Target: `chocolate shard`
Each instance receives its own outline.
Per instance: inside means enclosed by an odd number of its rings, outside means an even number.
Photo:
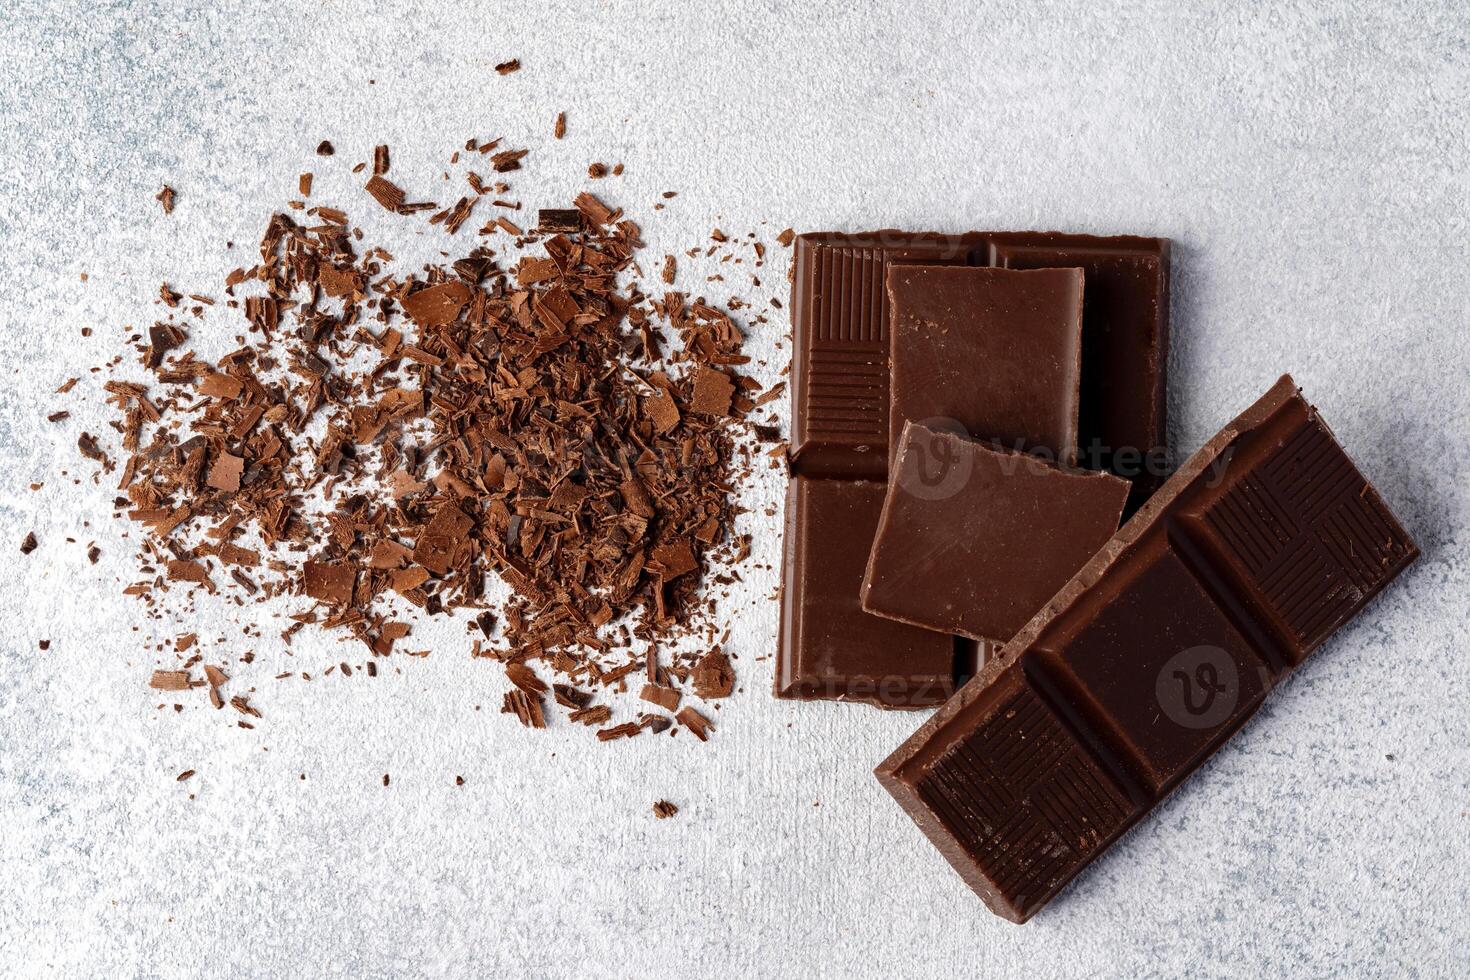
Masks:
[[[890,264],[887,277],[890,324],[890,444],[894,450],[905,422],[953,424],[979,438],[1069,464],[1076,458],[1084,277],[1079,269],[1053,269],[1019,272],[1004,269]]]
[[[1416,558],[1419,550],[1289,378],[1285,378],[1195,454],[982,670],[876,770],[877,777],[994,913],[1022,923],[1205,762],[1258,709],[1267,693]]]
[[[1060,469],[1028,454],[992,450],[976,440],[909,422],[897,442],[897,456],[861,589],[863,610],[928,629],[1000,644],[1010,639],[1115,532],[1131,485],[1110,474]]]
[[[570,209],[542,209],[538,211],[538,219],[537,226],[538,230],[544,233],[575,233],[583,230],[583,219],[582,212],[574,207]]]

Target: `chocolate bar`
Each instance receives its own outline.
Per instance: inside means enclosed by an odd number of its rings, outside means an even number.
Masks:
[[[887,274],[891,330],[890,373],[891,382],[890,443],[894,448],[906,421],[955,423],[964,431],[1012,449],[1037,452],[1069,464],[1076,458],[1084,275],[1079,269],[1049,269],[1023,272],[990,268],[892,264]]]
[[[1018,922],[1027,920],[1077,874],[1186,779],[1258,709],[1267,693],[1416,558],[1418,549],[1289,378],[1284,376],[1267,394],[1196,453],[983,669],[875,771],[879,779],[993,912]]]
[[[1082,465],[1097,466],[1103,460],[1134,483],[1133,499],[1139,499],[1155,486],[1164,461],[1164,372],[1168,339],[1168,242],[1161,239],[1030,233],[975,233],[953,236],[884,231],[855,235],[816,232],[796,239],[792,281],[793,336],[791,469],[794,476],[886,480],[891,421],[889,304],[884,291],[889,265],[1045,265],[1049,253],[1058,267],[1084,267],[1083,359],[1078,427]],[[805,650],[799,645],[827,631],[783,629],[777,655],[777,697],[840,697],[841,677],[867,678],[881,662],[881,677],[913,675],[901,645],[885,648],[865,626],[874,618],[860,611],[846,650]],[[871,538],[849,552],[854,565],[841,575],[829,575],[783,592],[782,622],[794,623],[793,601],[828,610],[842,608],[851,597],[819,591],[861,581]],[[1088,381],[1092,358],[1129,378],[1117,387]],[[809,566],[791,555],[797,537],[789,520],[783,563],[789,575]],[[1088,391],[1130,396],[1104,411],[1089,409]],[[939,702],[904,692],[902,706]],[[828,664],[808,679],[804,672],[818,662]],[[881,702],[881,697],[865,694],[855,699]],[[867,665],[849,672],[843,662]],[[1092,303],[1094,290],[1107,302]]]
[[[1165,402],[1168,341],[1169,243],[1164,239],[1128,236],[1104,237],[1043,232],[977,232],[949,235],[885,230],[860,234],[810,233],[796,237],[793,263],[792,472],[807,475],[885,477],[891,435],[889,376],[889,307],[884,288],[890,263],[989,266],[1017,269],[1080,267],[1085,272],[1079,434],[1080,463],[1088,468],[1106,469],[1135,483],[1130,509],[1147,497],[1165,477]]]
[[[1025,453],[995,451],[973,439],[909,422],[897,442],[896,460],[860,592],[864,611],[929,629],[1002,644],[1013,636],[1117,530],[1130,484],[1110,474],[1057,468]]]
[[[860,701],[887,707],[916,707],[938,705],[955,692],[957,675],[968,677],[978,665],[976,646],[945,633],[934,632],[864,613],[858,596],[869,548],[883,506],[886,485],[880,481],[827,479],[798,476],[788,484],[780,640],[775,693],[782,698]]]

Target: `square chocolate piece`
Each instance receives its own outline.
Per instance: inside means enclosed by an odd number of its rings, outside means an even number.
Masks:
[[[1070,465],[1077,452],[1081,373],[1083,274],[1080,269],[1059,268],[1025,271],[992,268],[894,264],[887,273],[891,337],[891,377],[890,448],[894,447],[907,420],[948,429],[954,424],[981,439],[1026,452],[1040,452]]]
[[[957,654],[972,646],[948,633],[933,632],[864,613],[858,601],[864,566],[883,504],[886,484],[876,481],[822,479],[797,476],[788,485],[781,630],[777,658],[775,694],[783,699],[859,701],[887,707],[917,707],[942,703],[956,688]],[[961,680],[969,665],[960,665]]]
[[[1062,470],[1027,454],[993,450],[972,439],[909,422],[896,442],[897,454],[861,590],[863,610],[916,626],[1001,643],[1007,641],[1115,534],[1130,487],[1129,482],[1106,473]]]

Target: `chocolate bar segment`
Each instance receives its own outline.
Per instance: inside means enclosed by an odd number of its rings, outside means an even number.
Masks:
[[[1016,450],[1044,453],[1046,458],[1070,464],[1076,456],[1084,276],[1078,268],[1023,271],[975,267],[924,266],[890,263],[888,270],[891,335],[891,443],[895,447],[905,422],[950,421],[976,437]]]
[[[929,629],[1002,644],[1016,633],[1116,531],[1131,484],[1110,474],[1061,469],[1023,453],[996,451],[965,436],[908,423],[897,443],[898,451],[862,587],[862,605],[866,611]]]
[[[858,595],[868,552],[883,504],[886,484],[876,481],[823,479],[798,476],[788,484],[785,549],[783,556],[783,596],[776,692],[782,698],[858,701],[889,707],[916,707],[937,705],[954,693],[957,670],[965,676],[974,672],[973,654],[957,668],[956,657],[965,658],[972,646],[946,633],[933,632],[864,613]]]
[[[878,778],[994,912],[1018,922],[1028,919],[1085,866],[1190,775],[1256,711],[1267,692],[1416,558],[1417,547],[1286,376],[1266,395],[1200,450],[967,685],[876,770]]]
[[[1082,268],[1085,278],[1080,434],[1081,465],[1089,468],[1109,471],[1135,482],[1127,512],[1134,511],[1162,484],[1167,473],[1166,434],[1166,383],[1169,319],[1169,249],[1167,240],[1138,238],[1102,240],[1076,236],[992,235],[988,263],[1006,269]]]
[[[795,346],[792,367],[793,411],[791,449],[793,472],[808,475],[882,478],[886,473],[889,431],[889,307],[885,289],[887,267],[892,262],[966,264],[970,248],[959,238],[880,232],[861,236],[803,235],[796,240],[793,272],[792,317]]]

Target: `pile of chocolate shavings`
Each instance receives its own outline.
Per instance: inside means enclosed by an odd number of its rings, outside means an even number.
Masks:
[[[703,741],[713,724],[680,691],[711,701],[731,694],[735,672],[706,623],[709,645],[660,665],[657,651],[670,640],[692,634],[711,610],[711,592],[749,552],[749,541],[733,536],[734,491],[755,465],[746,434],[774,441],[743,419],[781,393],[740,374],[742,333],[727,313],[676,291],[649,298],[637,288],[639,228],[621,213],[585,192],[568,208],[541,211],[537,229],[499,251],[480,242],[453,261],[406,275],[385,248],[367,245],[341,209],[297,203],[269,220],[255,265],[228,273],[224,304],[162,288],[160,301],[170,312],[136,343],[149,383],[115,377],[105,387],[121,415],[120,513],[149,529],[139,556],[147,578],[126,589],[161,611],[174,583],[232,592],[240,603],[293,593],[311,600],[282,638],[309,624],[351,632],[369,651],[369,671],[411,633],[413,616],[469,610],[475,656],[501,661],[512,684],[502,707],[530,727],[544,727],[548,699],[581,723],[604,726],[614,715],[596,693],[641,671],[643,711],[633,720],[597,731],[604,740],[683,725]],[[244,319],[249,341],[211,363],[190,346],[197,320],[222,312]],[[383,207],[402,213],[437,210],[437,205],[404,205],[404,192],[386,180],[388,152],[380,147],[364,190]],[[154,674],[154,687],[206,687],[218,707],[223,671],[194,679],[197,654],[178,670]],[[428,219],[453,234],[481,196],[505,192],[470,173],[471,196]],[[80,450],[111,473],[118,464],[87,434]],[[487,576],[492,572],[510,588],[508,602],[487,601]],[[481,237],[508,230],[502,218],[485,225]]]

